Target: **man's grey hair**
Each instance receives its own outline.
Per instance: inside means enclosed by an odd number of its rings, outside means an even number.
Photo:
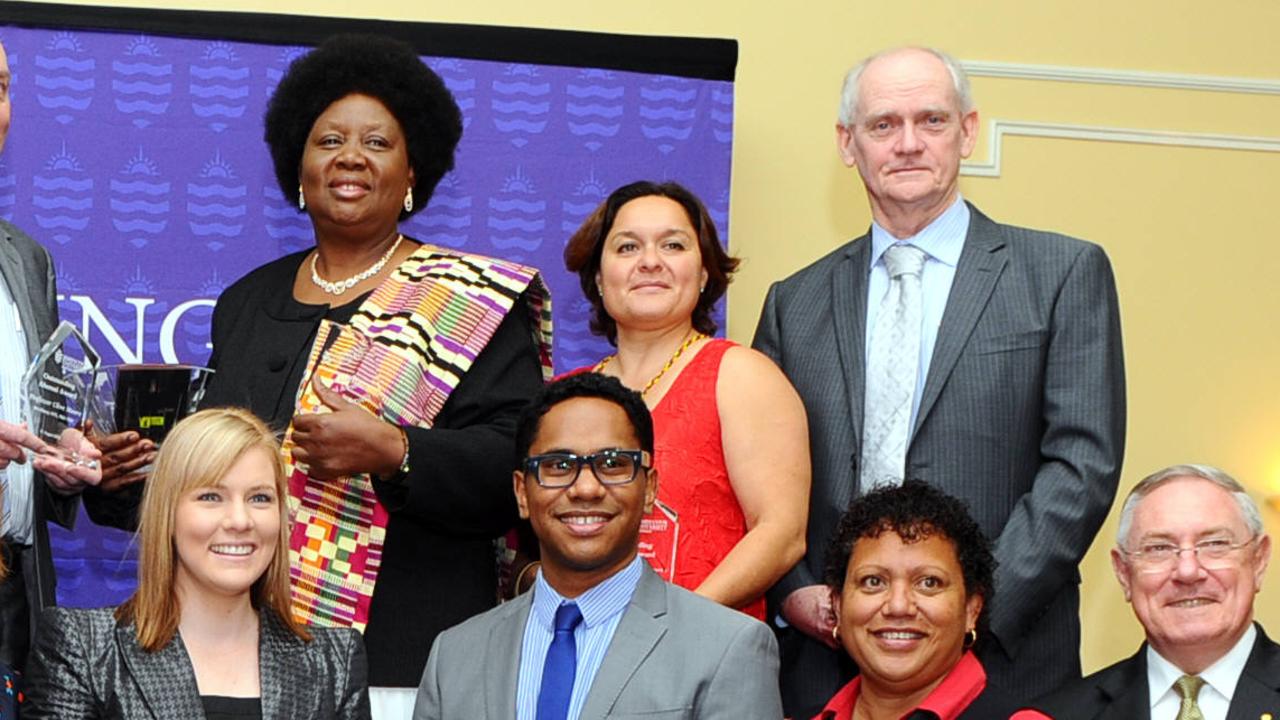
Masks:
[[[932,55],[940,61],[950,73],[956,98],[962,114],[967,114],[975,108],[968,76],[958,61],[947,53],[938,49],[929,47],[904,46],[880,51],[866,58],[853,67],[846,73],[841,94],[841,103],[838,115],[839,123],[845,127],[851,127],[857,114],[860,97],[860,80],[867,67],[877,59],[905,50],[918,50]]]
[[[1230,493],[1238,506],[1245,524],[1253,537],[1264,534],[1264,527],[1259,508],[1242,485],[1223,470],[1209,465],[1197,464],[1181,464],[1165,468],[1145,477],[1131,490],[1123,505],[1117,531],[1117,546],[1124,548],[1132,527],[1133,516],[1140,501],[1155,490],[1173,480],[1190,477],[1205,480]]]

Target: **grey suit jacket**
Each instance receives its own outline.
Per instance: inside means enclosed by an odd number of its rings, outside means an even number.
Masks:
[[[34,626],[39,610],[55,604],[55,580],[46,521],[51,519],[68,528],[74,523],[78,504],[76,498],[54,493],[36,473],[34,494],[32,547],[21,560],[21,575],[16,575],[8,582],[24,584],[26,607],[3,607],[0,611],[4,618],[4,627],[0,628],[0,657],[20,668],[24,662],[29,639],[26,628]],[[4,282],[17,307],[27,345],[28,356],[33,357],[57,325],[56,291],[53,266],[48,252],[11,224],[0,219],[0,282]],[[11,630],[19,627],[18,638]]]
[[[22,718],[69,720],[79,718],[168,720],[173,718],[198,719],[204,716],[194,671],[179,635],[157,652],[149,653],[139,646],[133,624],[117,625],[112,608],[85,610],[55,608],[46,610],[27,672],[27,704],[23,706]],[[260,614],[259,665],[263,719],[364,719],[370,717],[363,643],[357,631],[347,628],[309,628],[314,639],[306,643],[288,630],[271,611]]]
[[[1059,720],[1150,720],[1150,698],[1146,664],[1147,647],[1145,642],[1136,654],[1073,683],[1034,703],[1035,707]],[[1280,646],[1268,638],[1260,625],[1255,623],[1258,635],[1236,687],[1228,711],[1227,720],[1256,720],[1266,712],[1280,719]]]
[[[649,720],[707,718],[777,720],[782,717],[777,682],[777,647],[771,632],[760,622],[663,581],[645,565],[634,595],[617,628],[581,711],[580,720],[643,718]],[[524,631],[532,603],[531,592],[444,632],[435,641],[419,688],[414,720],[513,720],[516,715],[516,689]]]
[[[998,562],[995,597],[990,600],[991,628],[999,647],[989,642],[981,656],[990,676],[1020,699],[1028,699],[1079,675],[1078,565],[1112,504],[1120,471],[1125,427],[1124,380],[1118,305],[1111,267],[1101,247],[1072,238],[997,224],[971,206],[971,221],[937,337],[907,455],[906,477],[924,480],[965,501],[994,544]],[[770,593],[775,604],[798,587],[821,583],[827,542],[847,504],[857,495],[864,400],[866,306],[871,244],[869,232],[770,288],[753,345],[776,361],[801,395],[808,413],[813,469],[807,555]],[[796,667],[799,679],[784,679],[784,696],[793,681],[817,704],[840,687],[835,653],[807,637],[798,649],[783,648],[784,675]]]

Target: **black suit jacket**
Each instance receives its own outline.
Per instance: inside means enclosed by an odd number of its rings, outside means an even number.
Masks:
[[[14,572],[0,591],[0,661],[20,670],[23,665],[40,610],[55,604],[55,580],[46,521],[52,520],[65,527],[72,528],[78,507],[77,497],[54,493],[36,472],[34,479],[33,536],[30,548],[7,548],[6,555]],[[18,310],[26,340],[28,357],[33,357],[57,325],[57,304],[53,264],[47,251],[11,224],[0,219],[0,282],[4,282]]]
[[[517,415],[542,384],[539,356],[525,302],[521,301],[508,314],[438,414],[431,429],[407,428],[412,471],[402,485],[374,480],[374,487],[390,514],[381,567],[365,634],[371,686],[417,687],[436,634],[496,605],[497,589],[493,539],[515,525],[516,511],[510,476],[516,462],[513,437]],[[301,305],[291,298],[294,276],[307,253],[302,251],[264,265],[233,284],[219,297],[213,317],[211,366],[216,370],[201,406],[236,405],[245,407],[282,432],[292,417],[303,363],[326,307]],[[136,523],[136,505],[88,493],[86,509],[94,522],[129,529]]]
[[[1150,697],[1146,664],[1147,647],[1145,643],[1134,655],[1067,686],[1037,701],[1035,706],[1058,720],[1150,720]],[[1280,719],[1280,646],[1268,638],[1261,626],[1255,623],[1258,634],[1235,691],[1228,712],[1227,720],[1257,720],[1264,712]]]
[[[27,675],[28,702],[22,709],[22,718],[67,720],[73,718],[145,720],[196,719],[205,717],[191,661],[179,636],[153,654],[138,645],[134,624],[119,625],[113,616],[114,608],[83,610],[56,608],[46,611]],[[288,630],[271,612],[261,614],[259,645],[259,667],[263,718],[333,719],[358,720],[370,717],[364,650],[359,634],[350,628],[311,628],[312,640],[307,643]]]
[[[1023,701],[1079,677],[1078,566],[1111,506],[1120,472],[1125,426],[1124,379],[1118,304],[1111,267],[1101,247],[1069,237],[998,224],[970,206],[971,220],[938,333],[906,459],[906,477],[926,481],[962,500],[993,543],[998,565],[995,596],[990,599],[991,632],[978,651],[993,682]],[[864,402],[866,313],[871,241],[869,232],[770,288],[753,345],[776,361],[802,397],[808,415],[813,469],[806,556],[769,594],[775,605],[797,588],[821,583],[828,540],[851,500],[857,496]],[[782,646],[784,700],[789,711],[800,717],[844,684],[836,665],[840,654],[796,633],[783,633]]]

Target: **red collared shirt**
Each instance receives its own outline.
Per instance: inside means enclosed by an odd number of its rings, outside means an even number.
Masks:
[[[964,654],[959,662],[935,689],[916,707],[902,716],[902,720],[916,717],[916,713],[930,713],[939,720],[956,720],[986,688],[986,674],[980,662],[970,650]],[[825,707],[813,720],[851,720],[859,693],[861,676],[855,678],[836,693]],[[1008,720],[1051,720],[1048,716],[1030,709],[1016,711]]]

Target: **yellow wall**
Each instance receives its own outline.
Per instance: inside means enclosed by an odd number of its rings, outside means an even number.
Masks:
[[[916,0],[894,2],[715,0],[484,0],[476,2],[293,0],[128,0],[110,4],[564,28],[626,33],[728,37],[740,41],[731,222],[733,250],[747,260],[730,295],[730,336],[748,343],[768,283],[806,264],[867,227],[869,215],[858,179],[836,161],[832,132],[840,78],[848,65],[878,48],[905,43],[937,44],[964,60],[1045,64],[1280,80],[1280,50],[1273,33],[1280,24],[1280,4],[1273,0],[1240,0],[1215,6],[1188,0],[1044,0],[974,0],[964,3]],[[1233,472],[1259,495],[1280,493],[1280,294],[1274,283],[1280,267],[1280,152],[1223,150],[1013,136],[1005,140],[999,178],[965,177],[962,191],[996,219],[1087,237],[1106,246],[1116,268],[1123,314],[1129,383],[1129,439],[1122,493],[1145,473],[1174,462],[1207,461]],[[992,118],[1280,139],[1280,96],[976,78],[974,84],[985,132]],[[1114,532],[1114,513],[1083,565],[1084,667],[1090,671],[1132,652],[1142,636],[1110,574],[1106,553]],[[1280,635],[1280,568],[1273,570],[1258,606],[1260,619]],[[1268,528],[1280,535],[1280,514],[1266,508]],[[990,149],[984,139],[973,158],[983,163]]]

